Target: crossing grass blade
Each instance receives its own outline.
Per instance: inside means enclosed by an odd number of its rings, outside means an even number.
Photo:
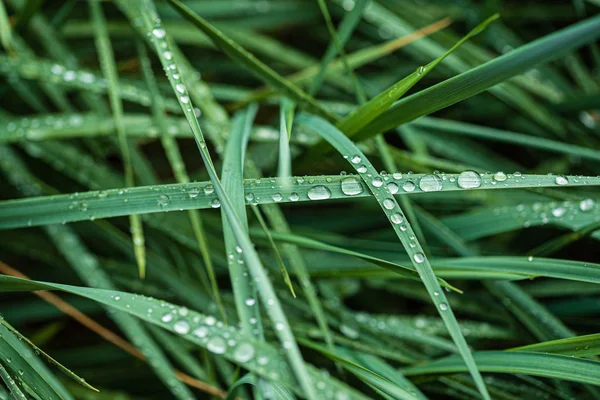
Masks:
[[[298,118],[298,123],[306,125],[317,132],[335,148],[356,170],[376,199],[389,220],[398,238],[404,247],[421,278],[432,300],[445,323],[481,395],[486,399],[490,398],[485,384],[478,370],[470,350],[444,293],[438,282],[429,262],[416,238],[410,225],[386,184],[362,152],[340,131],[326,121],[317,117],[302,113]]]

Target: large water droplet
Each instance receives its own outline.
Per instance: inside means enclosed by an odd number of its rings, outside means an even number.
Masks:
[[[186,334],[190,331],[190,327],[189,323],[185,320],[178,320],[174,325],[174,331],[180,334]]]
[[[246,343],[241,343],[236,349],[233,354],[233,358],[238,362],[243,363],[250,361],[254,357],[255,353],[254,347],[250,344]]]
[[[424,262],[425,258],[424,254],[420,252],[414,254],[413,258],[416,263],[420,263]]]
[[[457,180],[458,186],[464,189],[472,189],[477,188],[481,186],[481,177],[477,172],[473,171],[463,171],[459,176]]]
[[[443,302],[439,304],[439,307],[441,311],[444,311],[448,310],[448,306],[447,303]]]
[[[170,313],[166,313],[168,314],[163,315],[161,319],[162,322],[167,323],[173,320],[173,315]]]
[[[402,215],[399,213],[393,213],[390,217],[391,222],[397,225],[402,223],[404,219]]]
[[[353,164],[357,164],[361,162],[361,157],[358,155],[354,155],[353,157],[352,155],[351,161]]]
[[[372,185],[377,188],[381,187],[383,184],[383,180],[379,177],[377,177],[372,180]]]
[[[403,184],[403,190],[407,192],[413,192],[415,189],[415,185],[412,181],[408,181]]]
[[[211,184],[208,185],[203,188],[205,194],[208,195],[212,194],[214,191],[215,190],[213,185]]]
[[[440,191],[442,188],[442,179],[436,175],[424,175],[419,182],[419,187],[422,191],[427,192]]]
[[[552,210],[552,215],[556,217],[562,217],[567,211],[566,209],[562,207],[559,207]]]
[[[383,202],[383,204],[384,208],[388,210],[392,210],[395,206],[395,204],[393,200],[391,199],[385,199]]]
[[[275,193],[272,197],[272,199],[276,202],[280,202],[283,198],[284,197],[280,194],[282,193]]]
[[[391,194],[393,195],[399,192],[399,188],[397,184],[393,182],[390,182],[386,185]]]
[[[197,336],[199,338],[205,338],[208,334],[209,332],[207,327],[201,326],[193,331],[193,335]]]
[[[224,354],[227,346],[226,342],[222,337],[216,336],[215,336],[208,341],[207,345],[207,349],[211,352],[215,354]]]
[[[585,199],[581,201],[579,205],[580,210],[585,212],[589,211],[593,209],[595,203],[593,199]]]
[[[360,182],[357,178],[354,178],[350,177],[352,178],[347,178],[342,180],[341,185],[341,189],[344,194],[350,196],[357,195],[363,192],[363,187]]]
[[[495,173],[493,177],[494,180],[500,182],[506,181],[507,177],[507,175],[503,172],[499,171]]]
[[[329,199],[331,196],[331,191],[326,187],[322,185],[318,185],[309,189],[307,194],[310,200],[322,200]]]
[[[565,176],[557,176],[555,179],[555,183],[558,185],[565,185],[569,183],[568,178]]]
[[[221,205],[219,199],[213,199],[211,202],[211,207],[214,208],[219,208]]]

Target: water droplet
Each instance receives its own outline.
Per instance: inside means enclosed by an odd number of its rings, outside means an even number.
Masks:
[[[414,191],[416,186],[415,185],[412,181],[408,181],[403,184],[403,190],[407,192],[412,192]]]
[[[436,175],[424,175],[419,182],[419,187],[422,191],[426,192],[430,192],[439,191],[442,189],[442,179]]]
[[[493,175],[493,179],[496,181],[501,182],[506,181],[507,177],[507,176],[504,172],[498,171]]]
[[[175,86],[176,90],[181,94],[184,94],[185,92],[185,86],[183,84],[179,83],[178,82]]]
[[[399,188],[397,184],[393,182],[390,182],[386,185],[391,194],[393,195],[399,192]]]
[[[395,204],[393,200],[391,199],[385,199],[383,202],[383,204],[384,208],[388,210],[392,210],[395,206]]]
[[[165,37],[166,33],[164,30],[165,29],[157,28],[152,31],[153,36],[159,39],[161,39]]]
[[[206,186],[205,185],[204,190],[203,188],[205,194],[208,195],[212,194],[214,191],[214,186],[210,184]]]
[[[294,192],[290,194],[289,199],[292,201],[297,201],[299,200],[299,196],[298,193]]]
[[[254,357],[255,353],[255,349],[251,344],[245,343],[241,343],[236,349],[233,354],[233,358],[238,362],[243,363],[250,361]]]
[[[422,75],[425,71],[425,67],[423,66],[419,66],[421,67],[418,67],[416,71],[417,75]]]
[[[439,307],[441,311],[444,311],[448,310],[448,306],[447,303],[443,302],[439,304]]]
[[[565,185],[569,183],[568,178],[565,176],[557,176],[555,179],[555,183],[558,185]]]
[[[282,193],[275,193],[272,197],[272,199],[276,202],[280,202],[283,198],[284,197],[280,194]]]
[[[353,157],[352,155],[351,161],[353,164],[357,164],[361,162],[361,157],[358,155],[354,155]]]
[[[556,217],[562,217],[567,211],[566,209],[562,207],[559,207],[552,210],[552,215]]]
[[[216,319],[215,318],[211,316],[207,316],[205,320],[205,323],[210,326],[211,326],[215,325],[216,321]]]
[[[585,212],[589,211],[593,209],[595,203],[593,199],[584,199],[579,203],[579,207],[581,211]]]
[[[257,301],[253,298],[248,298],[245,300],[245,304],[248,306],[253,306],[256,302]]]
[[[181,95],[180,100],[183,104],[185,104],[189,103],[189,97],[187,96],[182,96]]]
[[[208,334],[209,332],[207,328],[203,326],[198,328],[193,331],[193,335],[197,336],[199,338],[205,338]]]
[[[403,216],[399,213],[393,213],[390,217],[391,222],[397,225],[402,223],[404,220]]]
[[[213,199],[211,202],[211,207],[214,208],[219,208],[221,205],[219,199]]]
[[[326,187],[322,185],[318,185],[313,187],[309,189],[307,194],[310,200],[322,200],[329,199],[331,196],[331,191]]]
[[[481,186],[481,177],[477,172],[473,171],[464,171],[459,175],[457,183],[459,187],[465,189],[472,189],[477,188]]]
[[[163,315],[161,319],[162,322],[167,323],[172,321],[173,319],[173,315],[170,313],[166,313],[168,314]]]
[[[170,201],[170,197],[164,194],[163,194],[161,195],[160,195],[157,202],[160,207],[164,207],[168,205]]]
[[[383,180],[379,177],[377,177],[372,180],[372,185],[377,188],[381,187],[383,184]]]
[[[207,349],[211,352],[215,354],[221,354],[225,353],[226,347],[227,345],[224,339],[218,336],[217,336],[210,339],[207,344]]]
[[[253,193],[250,192],[246,194],[245,199],[249,202],[253,201],[255,197]]]
[[[425,258],[424,254],[420,252],[413,254],[413,258],[416,263],[420,263],[424,262]]]
[[[118,301],[122,298],[121,297],[117,295],[118,296],[114,296],[114,300],[117,301]]]
[[[174,323],[174,331],[180,334],[186,334],[190,331],[190,327],[189,323],[185,320],[180,320]]]
[[[360,182],[357,178],[347,178],[342,180],[341,185],[341,189],[344,194],[350,196],[357,195],[363,192],[363,187]]]

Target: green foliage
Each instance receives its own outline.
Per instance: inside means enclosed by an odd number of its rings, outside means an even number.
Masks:
[[[358,0],[78,1],[57,2],[6,0],[0,9],[0,245],[0,399],[311,399],[600,399],[600,344],[597,327],[600,268],[595,247],[600,237],[600,47],[600,16],[597,2],[570,3]]]

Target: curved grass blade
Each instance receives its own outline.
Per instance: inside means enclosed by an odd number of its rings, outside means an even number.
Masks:
[[[96,392],[99,392],[99,390],[87,383],[84,379],[80,377],[53,358],[37,346],[13,327],[5,320],[0,320],[0,324],[2,325],[15,336],[18,340],[23,342],[30,346],[35,350],[36,354],[40,354],[67,376],[84,387]]]
[[[122,121],[123,111],[121,100],[119,97],[118,77],[113,52],[106,26],[106,21],[99,0],[91,0],[89,3],[92,19],[95,31],[96,45],[98,52],[103,73],[107,79],[109,96],[111,107],[115,120],[119,146],[123,160],[125,179],[125,184],[129,187],[134,186],[134,174],[129,146],[125,132],[125,128]],[[132,215],[129,217],[134,251],[140,277],[144,279],[146,271],[144,236],[141,218],[137,215]]]
[[[595,385],[600,385],[600,363],[593,361],[559,355],[524,352],[483,351],[474,353],[475,360],[481,371],[498,373],[521,374],[552,378]],[[452,374],[464,372],[468,369],[459,357],[453,356],[443,359],[434,361],[424,365],[407,368],[402,371],[408,376],[415,376],[435,374]]]
[[[211,316],[207,316],[185,308],[184,316],[179,312],[182,308],[160,300],[123,292],[27,280],[4,275],[0,275],[0,292],[17,291],[60,290],[90,299],[160,327],[178,335],[182,338],[210,351],[268,379],[274,379],[301,394],[303,390],[293,378],[289,364],[278,349],[266,342],[257,340],[241,331],[225,325]],[[347,395],[349,399],[365,400],[366,397],[331,377],[324,379],[315,367],[307,367],[312,379],[325,385],[321,393],[323,399],[334,399],[336,395]],[[232,340],[229,344],[225,338]]]
[[[548,341],[509,349],[505,351],[512,352],[536,352],[558,354],[573,357],[587,357],[600,355],[600,334],[593,334],[589,335],[579,336]]]
[[[297,122],[304,125],[317,132],[335,148],[357,171],[368,186],[382,208],[420,276],[432,300],[445,323],[481,395],[486,399],[490,398],[485,385],[476,365],[457,321],[438,282],[429,262],[404,215],[384,181],[364,155],[343,133],[327,122],[317,117],[302,113],[298,118]],[[441,179],[437,180],[433,178],[422,178],[420,184],[422,189],[430,187],[429,181],[441,185]],[[330,196],[323,195],[323,190],[319,190],[321,198]]]
[[[594,40],[600,36],[600,16],[596,16],[534,41],[484,64],[406,98],[402,100],[382,114],[376,119],[352,136],[356,140],[362,140],[417,118],[434,112],[477,94],[529,69],[538,64],[544,63]]]
[[[338,354],[336,350],[332,351],[318,344],[306,339],[299,339],[300,343],[305,346],[317,351],[340,364],[359,379],[377,391],[381,392],[394,399],[409,400],[418,400],[418,398],[390,380],[352,361]]]
[[[496,14],[481,23],[459,41],[443,55],[426,65],[420,67],[414,72],[382,92],[365,104],[359,107],[337,124],[337,127],[348,136],[351,137],[358,131],[375,119],[386,110],[440,63],[451,54],[459,47],[469,39],[483,31],[488,25],[500,16]]]

